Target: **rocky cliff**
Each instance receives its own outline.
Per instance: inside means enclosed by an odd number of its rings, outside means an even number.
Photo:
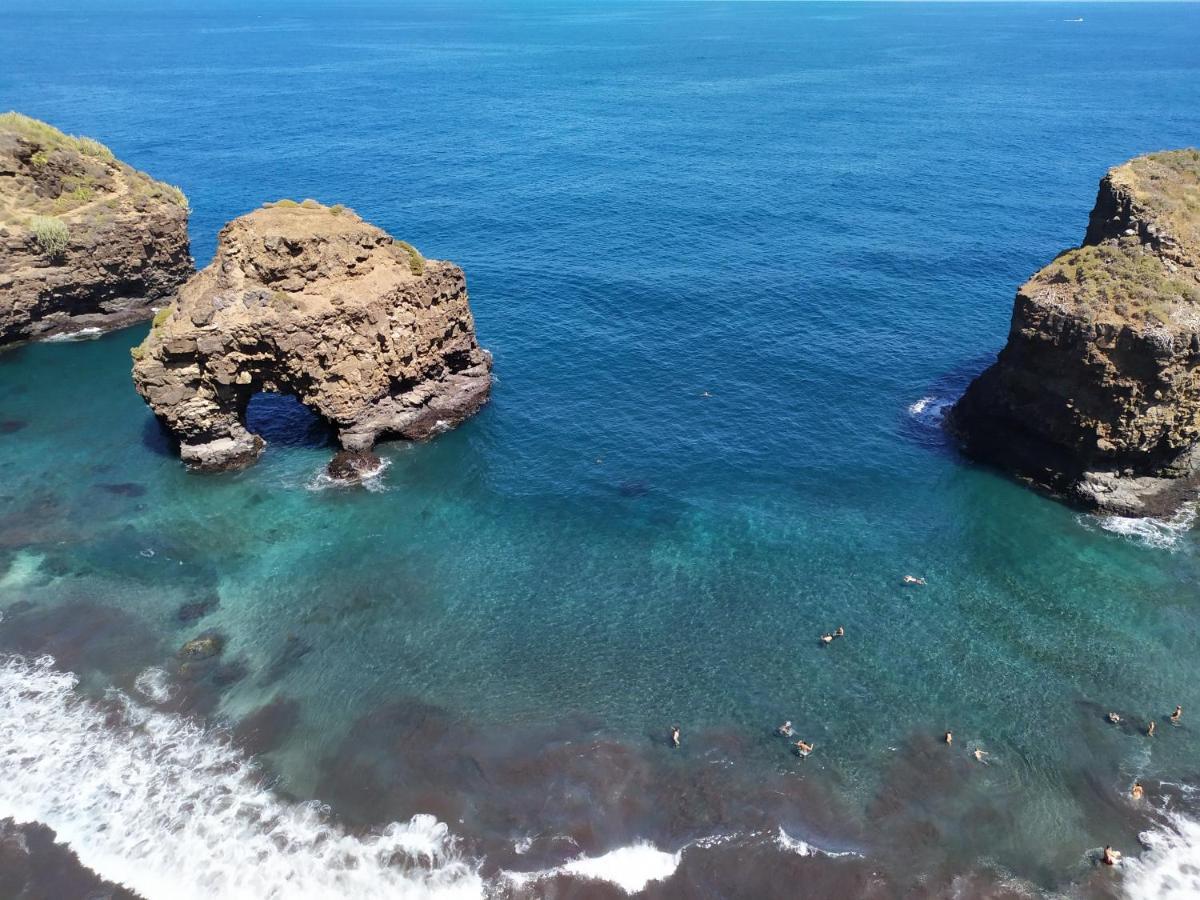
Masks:
[[[165,303],[193,271],[187,232],[187,201],[178,189],[157,181],[115,159],[107,148],[91,139],[71,137],[46,124],[13,112],[0,115],[0,346],[82,329],[120,327],[152,316],[153,306]]]
[[[245,428],[245,411],[252,396],[264,390],[291,394],[334,426],[344,448],[363,452],[384,436],[423,439],[455,425],[478,410],[490,393],[491,355],[477,345],[462,269],[450,263],[423,259],[416,250],[340,207],[281,201],[234,220],[222,230],[213,262],[187,282],[173,305],[157,318],[146,341],[134,350],[134,384],[161,421],[180,440],[182,458],[192,467],[211,470],[240,466],[256,460],[265,443]]]
[[[968,453],[1085,507],[1127,515],[1164,515],[1197,494],[1200,429],[1200,150],[1183,150],[1144,155],[1110,170],[1102,180],[1082,246],[1065,251],[1018,289],[1007,343],[995,363],[971,384],[948,420]]]

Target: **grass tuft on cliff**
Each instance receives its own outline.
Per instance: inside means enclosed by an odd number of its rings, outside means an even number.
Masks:
[[[425,266],[425,260],[418,250],[410,244],[404,241],[397,240],[395,245],[407,253],[409,258],[410,271],[417,276],[423,275]]]
[[[57,218],[45,216],[32,216],[28,224],[29,229],[40,248],[44,253],[52,258],[60,256],[64,253],[70,243],[70,234],[68,226]]]

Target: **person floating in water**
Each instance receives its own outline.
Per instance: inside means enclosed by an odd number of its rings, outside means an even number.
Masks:
[[[1119,851],[1115,851],[1110,845],[1105,845],[1103,852],[1102,860],[1105,865],[1114,866],[1120,861],[1122,855]]]
[[[1156,729],[1156,722],[1153,720],[1151,720],[1147,728],[1146,733],[1147,736],[1152,737],[1155,735]]]
[[[831,633],[827,633],[820,636],[820,641],[823,645],[827,645],[831,643],[834,639],[834,635]]]
[[[676,725],[673,725],[670,730],[670,737],[671,743],[674,748],[679,748],[681,743],[680,734],[680,726]]]
[[[794,732],[792,722],[789,720],[777,727],[776,732],[777,735],[785,737],[791,737]]]
[[[903,579],[904,584],[915,585],[926,585],[926,580],[922,577],[918,577],[910,575],[905,575]]]
[[[1177,725],[1180,723],[1182,712],[1182,705],[1177,705],[1174,711],[1170,716],[1170,720],[1172,724]]]
[[[944,743],[948,745],[952,745],[953,740],[953,736],[951,731],[947,730],[944,735]]]
[[[989,753],[981,748],[977,747],[972,754],[977,761],[986,763],[986,759],[989,755]]]
[[[845,633],[844,627],[840,626],[834,631],[833,636],[836,638],[844,637]]]
[[[1144,790],[1143,786],[1139,780],[1136,780],[1130,792],[1131,798],[1134,800],[1141,800],[1144,796]]]
[[[1121,717],[1117,713],[1113,712],[1109,712],[1106,717],[1108,722],[1112,724],[1119,724],[1121,721]]]
[[[812,744],[802,740],[797,740],[794,745],[796,754],[802,757],[806,757],[813,751],[814,747]]]

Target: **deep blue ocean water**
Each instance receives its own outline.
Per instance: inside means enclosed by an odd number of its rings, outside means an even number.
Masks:
[[[0,647],[29,656],[48,652],[95,697],[112,684],[144,703],[230,727],[284,798],[325,801],[353,829],[429,812],[443,819],[479,871],[544,868],[643,841],[684,860],[677,874],[649,885],[667,896],[735,896],[762,871],[777,871],[758,896],[837,895],[815,865],[878,867],[892,896],[980,870],[1036,891],[1161,892],[1150,863],[1125,875],[1096,871],[1087,854],[1107,842],[1139,854],[1139,833],[1187,826],[1162,814],[1189,811],[1200,736],[1163,720],[1177,702],[1200,715],[1196,538],[1185,528],[1087,518],[956,456],[938,416],[1004,343],[1015,286],[1081,235],[1104,169],[1139,153],[1200,142],[1200,5],[1137,3],[370,3],[36,4],[8,2],[0,12],[0,104],[106,142],[118,156],[187,192],[196,264],[206,265],[224,222],[278,197],[340,202],[426,253],[465,268],[480,342],[495,353],[495,396],[478,418],[427,445],[384,445],[390,465],[375,491],[323,489],[318,474],[332,451],[319,425],[279,397],[256,400],[251,419],[271,444],[257,467],[206,477],[183,471],[129,381],[129,353],[144,327],[89,342],[38,345],[0,355]],[[175,650],[209,628],[228,637],[223,669],[179,673]],[[863,855],[825,860],[779,844],[777,861],[738,844],[781,827],[794,838]],[[86,844],[94,822],[59,805],[43,813],[99,871],[113,860]],[[819,751],[800,762],[769,731],[787,718]],[[1123,799],[1134,777],[1152,786],[1150,805]],[[840,624],[848,637],[822,650],[816,637]],[[678,721],[685,741],[672,755],[662,737]],[[212,611],[183,623],[178,608],[199,602]],[[1136,732],[1152,716],[1161,726],[1152,742]],[[1108,709],[1121,711],[1130,727],[1106,726]],[[54,792],[29,775],[20,790]]]

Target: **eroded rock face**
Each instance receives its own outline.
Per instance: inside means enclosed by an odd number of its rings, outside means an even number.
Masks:
[[[181,192],[117,161],[106,147],[89,139],[71,137],[44,123],[12,112],[0,116],[0,346],[66,333],[120,327],[152,317],[154,306],[165,305],[194,270],[189,250],[187,202]]]
[[[1037,273],[1017,292],[1008,342],[995,363],[971,384],[952,412],[950,423],[970,455],[998,466],[1085,507],[1127,515],[1165,515],[1196,494],[1200,432],[1200,150],[1182,150],[1142,156],[1113,169],[1103,178],[1082,247],[1064,252]]]
[[[167,315],[157,320],[145,342],[134,351],[133,381],[154,412],[179,440],[183,460],[195,468],[214,470],[245,465],[258,457],[265,443],[245,428],[245,412],[251,397],[262,390],[291,394],[332,424],[345,450],[365,451],[382,437],[424,439],[460,423],[486,403],[490,389],[491,355],[477,345],[463,271],[451,263],[422,259],[415,250],[342,208],[281,201],[234,220],[221,231],[214,261],[186,284]]]

